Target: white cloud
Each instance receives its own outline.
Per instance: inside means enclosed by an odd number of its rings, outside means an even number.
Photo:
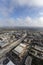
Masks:
[[[11,27],[18,26],[23,26],[36,27],[43,27],[43,17],[40,17],[33,19],[30,17],[28,16],[24,18],[19,18],[13,19],[15,18],[4,19],[0,19],[0,26],[13,26]],[[2,24],[2,22],[3,22],[3,23]]]
[[[14,9],[16,9],[16,7],[21,6],[25,6],[30,7],[28,6],[37,7],[43,7],[43,0],[1,0],[0,5],[0,12],[3,16],[7,17],[8,15],[8,18],[10,14],[13,13]]]
[[[13,11],[16,11],[14,9],[19,6],[25,6],[30,7],[28,6],[37,7],[43,7],[43,0],[1,0],[0,7],[0,12],[2,15],[3,16],[7,18],[5,19],[0,19],[0,26],[6,26],[4,25],[13,26],[39,26],[43,27],[43,17],[40,17],[36,19],[32,19],[32,18],[28,16],[23,19],[24,18],[19,18],[13,19],[15,18],[9,18],[9,16],[12,12],[13,14]],[[39,15],[43,15],[43,12],[39,12]],[[9,5],[8,3],[9,1]],[[4,23],[3,24],[3,22],[4,22]]]
[[[43,27],[43,17],[40,17],[38,20],[38,22],[39,26]]]
[[[29,6],[43,6],[43,0],[16,0],[17,3],[22,6],[24,5]]]
[[[15,1],[16,0],[1,0],[0,5],[0,14],[1,12],[2,16],[7,17],[11,16],[9,15],[12,14],[17,5]]]
[[[35,27],[43,27],[43,17],[39,17],[34,19],[28,16],[23,19],[21,17],[19,21],[17,18],[17,22],[19,23],[19,26],[24,26]]]
[[[43,16],[43,12],[41,12],[43,11],[39,12],[39,16]]]

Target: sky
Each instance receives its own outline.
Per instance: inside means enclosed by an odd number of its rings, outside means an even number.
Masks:
[[[10,27],[19,26],[32,27],[43,27],[43,0],[0,0],[0,27],[10,26],[8,27],[12,26]]]

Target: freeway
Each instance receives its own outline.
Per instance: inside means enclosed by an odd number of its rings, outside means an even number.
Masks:
[[[0,50],[0,60],[4,55],[5,57],[5,54],[11,50],[13,48],[20,44],[20,42],[27,36],[26,32],[23,37],[22,35],[22,38],[21,38],[15,42],[11,44],[10,45],[5,47],[1,49]]]

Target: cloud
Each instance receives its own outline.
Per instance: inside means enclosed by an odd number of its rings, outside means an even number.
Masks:
[[[39,11],[39,16],[43,16],[43,11],[41,11],[40,13]]]
[[[17,17],[16,19],[13,17],[13,18],[10,16],[10,15],[14,13],[17,7],[18,9],[19,5],[21,7],[27,6],[28,7],[33,7],[34,9],[34,7],[38,8],[36,7],[40,8],[41,7],[42,9],[43,5],[43,0],[0,0],[0,14],[1,14],[3,18],[0,19],[0,26],[28,26],[33,27],[31,26],[35,27],[35,26],[39,27],[43,27],[43,18],[42,14],[43,16],[43,12],[39,12],[39,15],[42,17],[33,18],[32,18],[28,16],[27,16],[23,18],[24,17],[21,18]],[[16,15],[16,17],[17,15],[16,13]],[[37,9],[36,8],[36,10],[37,10]],[[32,14],[31,13],[31,15],[32,15]],[[15,15],[13,15],[14,16],[15,16]]]
[[[30,7],[30,6],[35,7],[43,7],[43,0],[0,0],[0,13],[3,15],[1,16],[8,17],[14,12],[15,12],[15,9],[19,6],[23,6],[21,7],[25,6]]]
[[[34,19],[28,16],[23,19],[24,18],[18,18],[14,21],[17,21],[15,22],[15,26],[22,26],[35,27],[43,27],[43,17],[39,17]]]
[[[34,19],[28,16],[24,18],[19,18],[13,19],[15,18],[3,19],[4,20],[0,19],[0,26],[10,26],[8,27],[20,26],[33,27],[43,27],[43,17],[34,18]],[[3,22],[3,23],[2,24],[2,22]]]
[[[17,0],[19,1],[16,0],[20,6],[21,5],[32,6],[43,6],[43,0]]]
[[[1,12],[2,16],[7,17],[9,18],[9,17],[13,12],[16,7],[16,5],[15,0],[0,0],[0,14]]]

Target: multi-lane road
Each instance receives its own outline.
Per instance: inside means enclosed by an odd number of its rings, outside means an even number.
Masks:
[[[23,38],[21,38],[15,42],[14,42],[11,44],[10,44],[5,47],[1,49],[0,50],[0,59],[4,56],[5,56],[7,52],[8,52],[13,48],[20,44],[20,42],[27,36],[26,32],[22,37]]]

